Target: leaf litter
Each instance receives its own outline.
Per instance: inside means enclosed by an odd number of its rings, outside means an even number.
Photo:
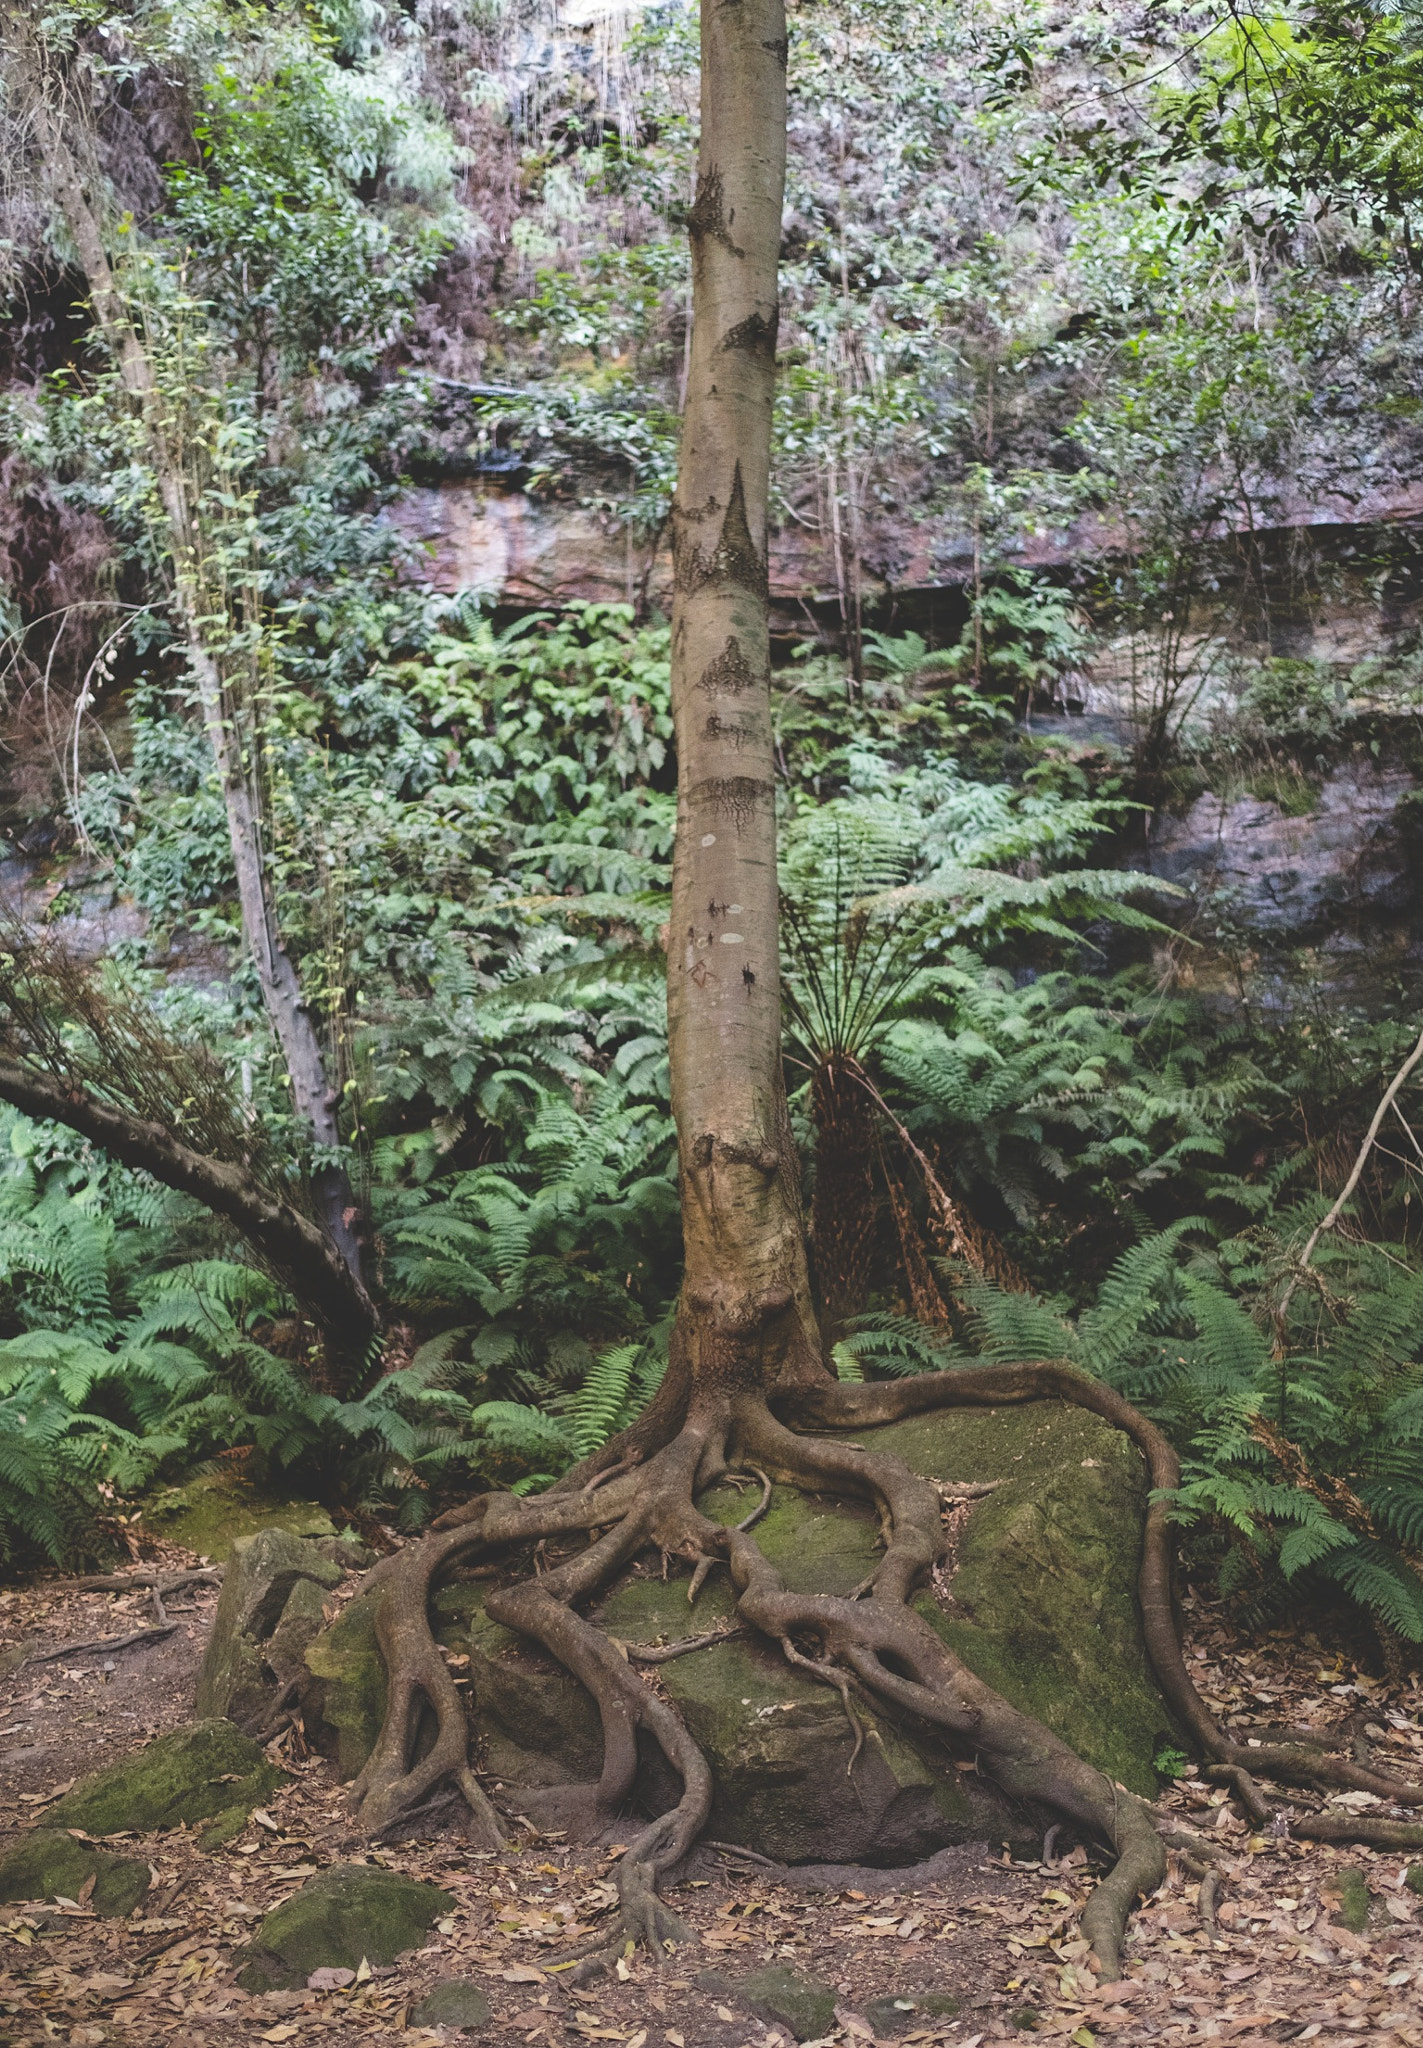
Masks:
[[[614,1908],[616,1851],[583,1848],[525,1829],[506,1852],[478,1855],[452,1836],[376,1848],[352,1838],[334,1769],[290,1731],[272,1749],[291,1780],[227,1847],[205,1854],[187,1830],[111,1844],[151,1860],[155,1882],[130,1920],[100,1920],[84,1900],[0,1909],[0,2048],[238,2048],[238,2044],[441,2043],[466,2037],[416,2026],[410,2015],[436,1981],[467,1976],[486,1991],[494,2016],[481,2034],[551,2048],[582,2040],[649,2048],[791,2048],[788,2031],[756,2017],[735,1991],[739,1978],[772,1964],[814,1974],[835,1988],[835,2021],[817,2048],[866,2048],[899,2000],[892,2036],[907,2048],[1000,2048],[1034,2039],[1082,2048],[1309,2043],[1315,2048],[1423,2048],[1423,1898],[1407,1884],[1404,1856],[1256,1834],[1222,1790],[1187,1771],[1161,1803],[1223,1852],[1215,1924],[1202,1921],[1197,1880],[1179,1866],[1132,1920],[1122,1983],[1099,1984],[1076,1924],[1094,1880],[1083,1848],[1031,1865],[979,1844],[959,1851],[943,1881],[915,1893],[895,1888],[893,1873],[864,1872],[856,1888],[807,1895],[711,1850],[698,1851],[674,1900],[698,1938],[659,1973],[639,1954],[586,1991],[565,1984],[566,1960]],[[6,1672],[0,1818],[7,1840],[35,1825],[69,1782],[183,1720],[216,1591],[202,1587],[174,1636],[109,1661],[18,1668],[14,1648],[57,1634],[99,1636],[141,1609],[142,1593],[95,1596],[57,1581],[0,1595],[0,1672]],[[1210,1707],[1245,1736],[1266,1722],[1327,1728],[1413,1776],[1423,1770],[1423,1689],[1390,1685],[1289,1631],[1244,1641],[1200,1598],[1188,1605],[1192,1672]],[[459,1902],[422,1949],[387,1967],[317,1970],[305,1989],[252,1995],[234,1984],[237,1954],[262,1916],[323,1867],[369,1861],[445,1886]],[[1370,1905],[1362,1933],[1343,1924],[1344,1871],[1362,1877]],[[932,1990],[959,2000],[956,2014],[919,2013],[914,1995]],[[1362,1795],[1346,1794],[1328,1804],[1357,1810]]]

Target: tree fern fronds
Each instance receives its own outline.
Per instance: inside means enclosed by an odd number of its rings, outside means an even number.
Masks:
[[[1348,1546],[1332,1550],[1319,1561],[1322,1573],[1339,1584],[1387,1628],[1408,1642],[1423,1642],[1423,1587],[1397,1557],[1379,1545],[1359,1540]]]
[[[988,1281],[975,1278],[962,1282],[960,1290],[970,1316],[970,1326],[985,1353],[991,1357],[1029,1362],[1077,1357],[1077,1334],[1070,1324],[1032,1294],[1002,1291]]]
[[[560,1422],[536,1409],[513,1402],[495,1400],[482,1403],[472,1410],[469,1418],[471,1432],[488,1438],[493,1447],[504,1454],[532,1463],[543,1461],[561,1468],[576,1461],[578,1447],[571,1431]]]
[[[627,1417],[629,1396],[641,1347],[637,1342],[609,1348],[595,1361],[583,1383],[570,1402],[565,1414],[579,1457],[593,1453],[622,1425]]]
[[[842,1379],[852,1376],[846,1368],[853,1364],[856,1378],[885,1375],[897,1377],[945,1370],[966,1360],[947,1335],[910,1317],[869,1311],[854,1318],[852,1327],[835,1349],[837,1368]]]

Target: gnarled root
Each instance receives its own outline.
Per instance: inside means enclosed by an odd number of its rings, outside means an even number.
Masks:
[[[470,1767],[465,1709],[430,1629],[427,1600],[437,1577],[460,1558],[538,1544],[535,1575],[487,1595],[486,1612],[543,1648],[585,1685],[599,1707],[605,1748],[601,1776],[585,1790],[589,1831],[608,1835],[634,1793],[641,1735],[653,1740],[682,1783],[679,1801],[638,1833],[620,1860],[618,1928],[578,1962],[580,1976],[607,1966],[633,1942],[658,1958],[687,1932],[659,1896],[659,1882],[690,1850],[711,1811],[712,1773],[680,1719],[609,1638],[576,1610],[642,1551],[687,1561],[694,1595],[713,1563],[728,1563],[738,1598],[734,1625],[754,1629],[839,1693],[858,1732],[852,1692],[943,1733],[1013,1796],[1046,1805],[1112,1851],[1115,1860],[1083,1912],[1082,1927],[1105,1979],[1119,1975],[1123,1935],[1133,1903],[1165,1878],[1165,1847],[1153,1809],[1093,1769],[1044,1727],[985,1686],[907,1603],[944,1552],[940,1492],[896,1459],[838,1438],[797,1434],[774,1416],[759,1391],[690,1398],[684,1381],[621,1440],[537,1499],[490,1494],[445,1517],[426,1539],[379,1566],[378,1638],[391,1680],[388,1712],[375,1750],[352,1791],[363,1826],[383,1831],[450,1780],[464,1790],[480,1840],[497,1842],[498,1822]],[[1311,1784],[1344,1783],[1423,1806],[1423,1791],[1299,1742],[1258,1749],[1232,1743],[1216,1726],[1187,1674],[1176,1629],[1166,1500],[1180,1470],[1162,1434],[1112,1391],[1062,1365],[975,1368],[888,1385],[824,1386],[796,1397],[796,1423],[860,1430],[930,1408],[1065,1399],[1121,1427],[1144,1453],[1155,1493],[1146,1522],[1140,1589],[1146,1640],[1166,1699],[1252,1812],[1277,1826],[1251,1773]],[[750,1534],[775,1480],[860,1497],[876,1507],[886,1549],[874,1573],[853,1599],[790,1592]],[[761,1479],[761,1503],[735,1528],[714,1524],[695,1508],[696,1494],[740,1467]],[[1333,1815],[1295,1819],[1298,1836],[1335,1839]],[[1355,1832],[1388,1828],[1390,1842],[1413,1844],[1413,1824],[1364,1821]],[[434,1746],[416,1755],[422,1722],[434,1712]],[[563,1556],[558,1539],[582,1533],[592,1540]],[[717,1635],[668,1647],[680,1655]]]
[[[1423,1787],[1353,1760],[1326,1754],[1322,1743],[1303,1740],[1254,1746],[1232,1740],[1215,1722],[1186,1670],[1173,1597],[1173,1560],[1167,1498],[1180,1484],[1180,1461],[1160,1430],[1119,1395],[1066,1362],[969,1368],[892,1383],[827,1385],[797,1398],[796,1421],[857,1431],[937,1408],[1005,1405],[1056,1398],[1095,1413],[1126,1433],[1143,1454],[1153,1495],[1147,1513],[1138,1586],[1146,1643],[1163,1697],[1207,1757],[1224,1770],[1238,1799],[1253,1822],[1274,1824],[1275,1817],[1254,1783],[1256,1776],[1315,1790],[1336,1786],[1365,1791],[1401,1806],[1423,1807]],[[1292,1818],[1290,1830],[1303,1839],[1368,1841],[1409,1848],[1423,1839],[1423,1825],[1334,1814]]]
[[[812,1635],[820,1644],[820,1668],[847,1670],[864,1692],[972,1747],[982,1766],[1009,1794],[1050,1806],[1113,1848],[1117,1859],[1084,1911],[1082,1926],[1106,1979],[1119,1975],[1121,1941],[1132,1904],[1163,1881],[1167,1860],[1149,1807],[1089,1766],[1039,1722],[1019,1712],[975,1676],[906,1602],[921,1578],[942,1553],[944,1543],[938,1491],[895,1458],[827,1441],[794,1437],[761,1406],[737,1415],[739,1450],[759,1458],[776,1476],[805,1485],[857,1494],[876,1503],[886,1530],[886,1549],[865,1600],[790,1593],[747,1532],[730,1534],[731,1572],[739,1593],[738,1616],[775,1639]]]

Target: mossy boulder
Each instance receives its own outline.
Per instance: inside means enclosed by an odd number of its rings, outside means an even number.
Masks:
[[[265,1917],[244,1953],[236,1981],[252,1992],[303,1988],[311,1974],[320,1968],[358,1969],[363,1959],[374,1965],[392,1963],[400,1953],[421,1946],[434,1922],[454,1910],[456,1902],[448,1892],[375,1865],[339,1865],[319,1874]]]
[[[1372,1899],[1365,1873],[1356,1866],[1346,1866],[1334,1872],[1328,1888],[1336,1903],[1331,1921],[1359,1935],[1365,1931],[1371,1917]]]
[[[265,1720],[274,1694],[304,1670],[304,1649],[324,1625],[323,1596],[343,1580],[343,1567],[322,1554],[313,1542],[282,1528],[269,1528],[233,1542],[197,1685],[194,1708],[201,1718],[226,1717],[243,1726]]]
[[[833,1986],[817,1976],[785,1966],[771,1966],[751,1973],[737,1982],[737,1995],[762,2019],[787,2027],[798,2041],[816,2040],[828,2035],[834,2027],[836,1996]]]
[[[102,1917],[125,1917],[141,1903],[151,1885],[152,1873],[147,1862],[134,1858],[120,1857],[77,1839],[63,1829],[45,1828],[24,1836],[0,1860],[0,1902],[64,1899],[77,1902],[87,1881],[94,1880],[88,1903]]]
[[[1127,1438],[1085,1412],[1054,1402],[994,1410],[943,1412],[863,1433],[864,1443],[897,1455],[926,1477],[999,1483],[966,1520],[949,1600],[922,1593],[918,1608],[972,1669],[1115,1779],[1146,1795],[1158,1789],[1152,1757],[1181,1739],[1151,1679],[1135,1595],[1147,1485],[1139,1456]],[[1039,1841],[1044,1816],[1012,1808],[993,1786],[931,1738],[857,1705],[869,1737],[850,1776],[853,1736],[836,1694],[789,1668],[774,1647],[743,1636],[663,1665],[657,1675],[711,1762],[717,1789],[710,1833],[784,1860],[908,1864],[955,1840]],[[437,1634],[468,1657],[484,1766],[519,1808],[550,1826],[562,1825],[561,1788],[596,1777],[602,1749],[597,1713],[584,1689],[558,1666],[486,1618],[479,1582],[454,1582],[437,1596]],[[871,1571],[878,1555],[874,1517],[862,1504],[777,1487],[756,1537],[792,1589],[847,1594]],[[306,1714],[349,1777],[369,1755],[384,1711],[385,1677],[373,1636],[373,1600],[359,1599],[307,1649],[307,1666],[324,1681],[321,1711]],[[637,1644],[701,1633],[733,1613],[725,1572],[714,1573],[692,1612],[685,1584],[645,1567],[631,1570],[610,1590],[597,1617],[613,1636]],[[643,1805],[656,1811],[676,1792],[669,1774],[653,1754],[639,1783]],[[723,1486],[701,1497],[702,1511],[726,1523],[745,1514],[745,1497]]]
[[[268,1762],[259,1746],[226,1720],[212,1719],[185,1726],[147,1744],[132,1757],[84,1780],[47,1811],[46,1820],[57,1828],[76,1828],[97,1836],[129,1831],[145,1833],[203,1821],[239,1808],[249,1811],[271,1795],[282,1782],[282,1774]]]
[[[144,1510],[145,1524],[163,1537],[215,1562],[225,1562],[237,1542],[270,1528],[279,1528],[309,1540],[337,1540],[337,1531],[327,1511],[316,1503],[284,1500],[266,1495],[235,1474],[222,1472],[200,1476],[179,1487],[168,1487],[146,1499]]]
[[[490,2002],[483,1989],[469,1980],[449,1979],[438,1983],[410,2012],[410,2023],[417,2027],[450,2029],[454,2031],[473,2031],[487,2024],[491,2016]]]
[[[305,1725],[335,1759],[342,1779],[356,1777],[374,1747],[384,1714],[386,1694],[385,1671],[375,1639],[374,1622],[377,1595],[365,1592],[349,1602],[331,1625],[313,1638],[304,1651],[305,1664],[317,1683],[303,1699]]]

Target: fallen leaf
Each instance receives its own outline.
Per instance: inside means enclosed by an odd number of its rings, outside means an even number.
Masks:
[[[37,1805],[47,1804],[57,1799],[72,1789],[76,1781],[74,1777],[43,1793],[22,1793],[18,1795],[19,1803]]]

